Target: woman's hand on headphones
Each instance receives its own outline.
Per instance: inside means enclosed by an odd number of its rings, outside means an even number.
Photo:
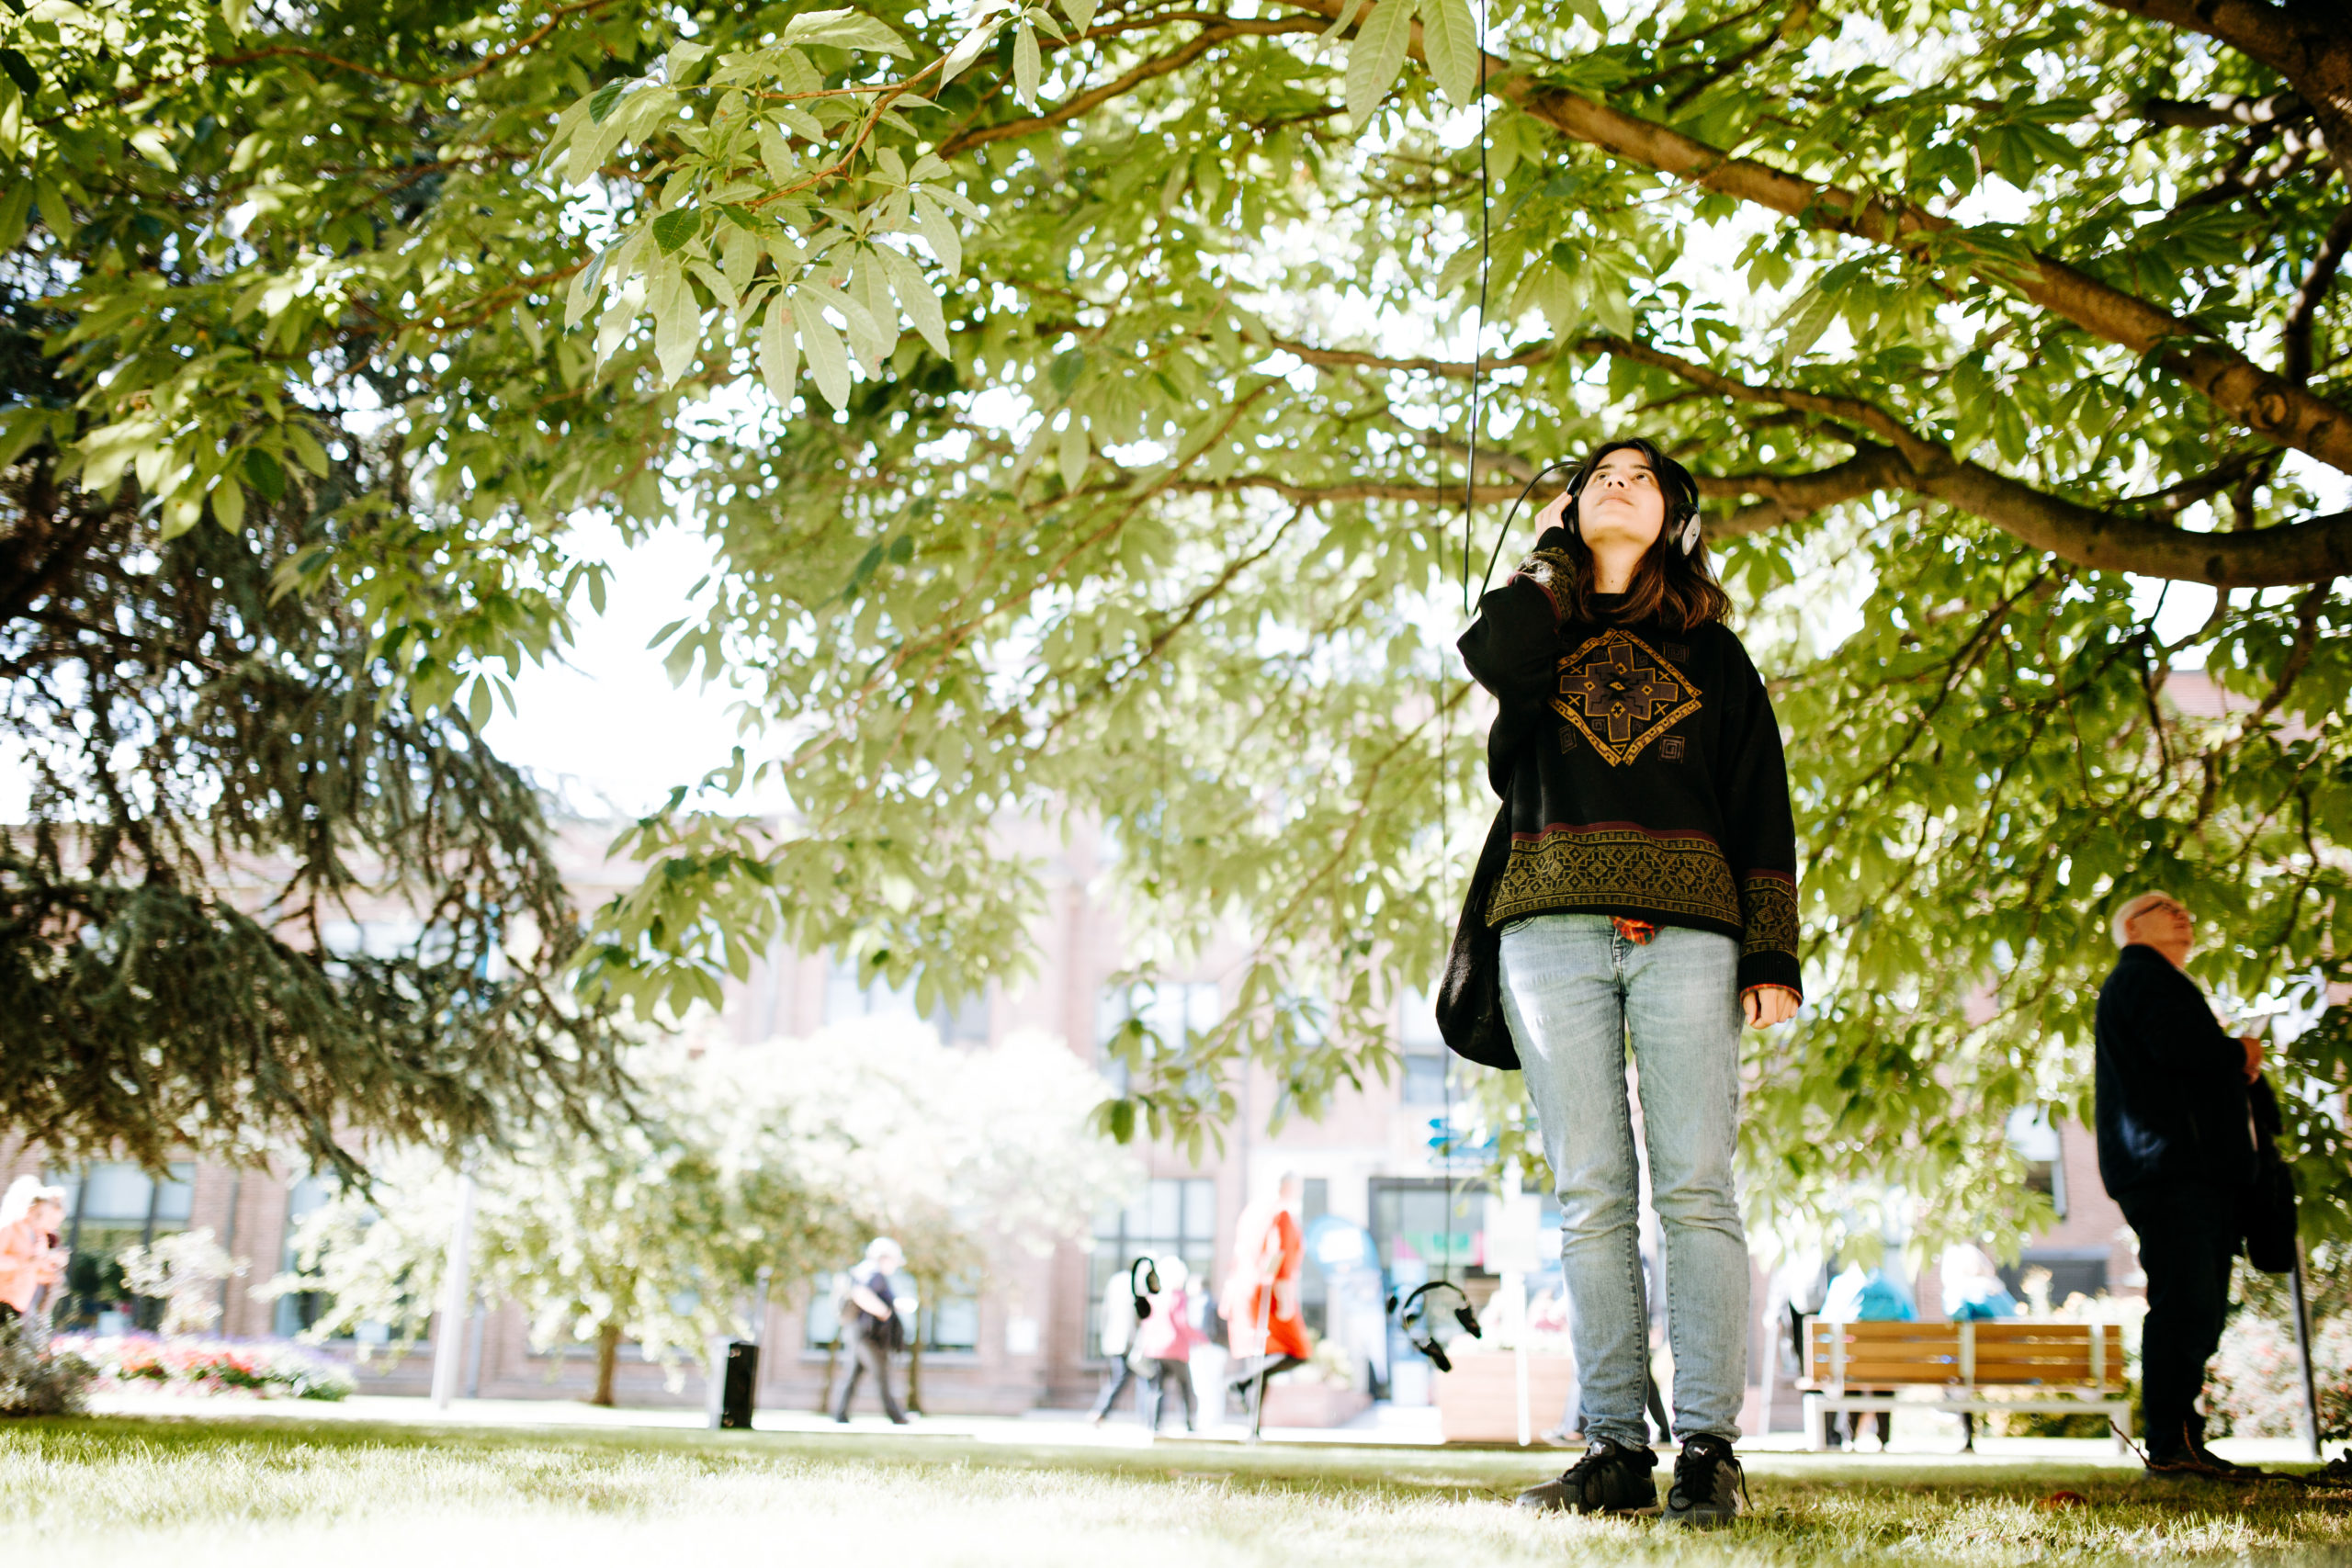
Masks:
[[[1539,537],[1549,529],[1562,525],[1566,510],[1573,493],[1565,489],[1538,513],[1533,521]]]

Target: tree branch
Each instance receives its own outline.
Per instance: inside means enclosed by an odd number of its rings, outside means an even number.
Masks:
[[[2282,331],[2281,377],[2300,386],[2307,382],[2312,369],[2312,331],[2316,311],[2328,294],[2348,247],[2352,249],[2352,205],[2341,210],[2314,254],[2305,278],[2298,291]]]
[[[1072,97],[1046,112],[961,131],[950,136],[934,149],[935,154],[944,160],[987,143],[1024,136],[1062,124],[1151,80],[1179,70],[1219,43],[1237,37],[1321,31],[1320,25],[1306,17],[1227,20],[1207,27],[1175,50],[1146,61],[1114,81]]]
[[[2309,104],[2327,141],[2330,156],[2338,167],[2352,175],[2352,28],[2346,27],[2341,6],[2334,0],[2310,0],[2292,6],[2273,5],[2265,0],[2100,0],[2111,9],[2219,40],[2285,76]]]
[[[1794,389],[1755,386],[1652,346],[1603,338],[1587,341],[1594,346],[1664,370],[1735,401],[1780,403],[1877,435],[1892,447],[1907,472],[1901,488],[1941,500],[1983,518],[2026,543],[2080,566],[2228,587],[2257,587],[2324,582],[2352,571],[2352,511],[2266,529],[2219,534],[2186,530],[2150,518],[2112,513],[2040,491],[1977,463],[1956,457],[1942,445],[1919,434],[1886,411],[1861,400]]]
[[[1845,463],[1812,475],[1699,476],[1701,493],[1709,498],[1756,495],[1760,501],[1709,525],[1713,536],[1730,537],[1758,531],[1879,489],[1905,490],[1944,500],[2075,564],[2231,588],[2315,582],[2352,571],[2352,513],[2257,531],[2215,534],[2178,528],[2160,520],[2240,481],[2248,464],[2233,462],[2132,503],[2125,513],[2092,508],[2041,491],[1952,454],[1872,403],[1795,389],[1758,387],[1651,345],[1594,336],[1566,348],[1575,352],[1620,355],[1667,372],[1706,392],[1747,404],[1774,404],[1815,414],[1881,438],[1883,446],[1849,434],[1857,454]],[[1309,362],[1466,378],[1471,363],[1331,350],[1277,337],[1272,344]],[[1268,478],[1222,481],[1231,488],[1266,488],[1294,499],[1431,501],[1443,486],[1387,483],[1313,488]],[[1504,364],[1537,363],[1565,350],[1563,344],[1547,340],[1521,348]],[[1508,485],[1476,487],[1476,502],[1509,501],[1518,492]]]
[[[1494,92],[1564,134],[1616,156],[1724,195],[1781,213],[1814,229],[1845,234],[1919,256],[1965,235],[1954,221],[1906,201],[1823,184],[1728,152],[1672,129],[1534,79],[1505,60],[1489,55],[1486,68]],[[2036,254],[2031,270],[2016,276],[2012,284],[2024,298],[2106,340],[2156,360],[2250,429],[2352,474],[2352,412],[2257,367],[2232,346],[2165,310],[2103,283],[2052,257]],[[1344,0],[1295,0],[1328,18],[1339,17]],[[2155,6],[2206,4],[2211,0],[2144,0]],[[1424,59],[1418,24],[1408,52]],[[2252,0],[2220,0],[2243,6]]]
[[[2222,94],[2199,100],[2152,98],[2140,105],[2139,114],[2153,124],[2179,129],[2205,129],[2273,126],[2310,118],[2312,107],[2294,93],[2283,92],[2257,97]]]

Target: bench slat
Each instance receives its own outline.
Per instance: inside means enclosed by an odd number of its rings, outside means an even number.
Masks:
[[[1874,1323],[1838,1325],[1809,1319],[1804,1344],[1804,1382],[1821,1387],[1838,1380],[1841,1342],[1843,1381],[1851,1385],[1944,1387],[1959,1384],[2000,1387],[2054,1385],[2120,1389],[2124,1383],[2120,1325],[2017,1321],[1982,1321],[1973,1325],[1973,1354],[1964,1353],[1961,1324]],[[1963,1366],[1972,1363],[1973,1378],[1963,1377]]]

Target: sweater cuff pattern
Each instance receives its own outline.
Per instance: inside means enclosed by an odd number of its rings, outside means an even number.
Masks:
[[[1566,552],[1555,549],[1540,549],[1532,553],[1521,562],[1513,575],[1530,581],[1544,591],[1557,620],[1566,620],[1569,603],[1568,586],[1574,569]]]
[[[1741,901],[1744,919],[1743,957],[1768,952],[1783,952],[1793,957],[1798,950],[1800,934],[1793,878],[1783,873],[1751,871],[1744,880]]]
[[[1739,969],[1739,984],[1743,992],[1758,985],[1779,985],[1803,995],[1798,953],[1800,933],[1794,877],[1781,872],[1750,871],[1743,880],[1741,899],[1744,934]]]

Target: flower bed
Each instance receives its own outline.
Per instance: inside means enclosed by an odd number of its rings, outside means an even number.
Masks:
[[[62,1334],[53,1341],[56,1350],[75,1352],[97,1366],[102,1387],[119,1390],[153,1388],[194,1394],[241,1393],[258,1396],[341,1400],[352,1392],[355,1381],[347,1369],[322,1356],[283,1342],[236,1342],[187,1337],[162,1338],[141,1335],[96,1337]]]

